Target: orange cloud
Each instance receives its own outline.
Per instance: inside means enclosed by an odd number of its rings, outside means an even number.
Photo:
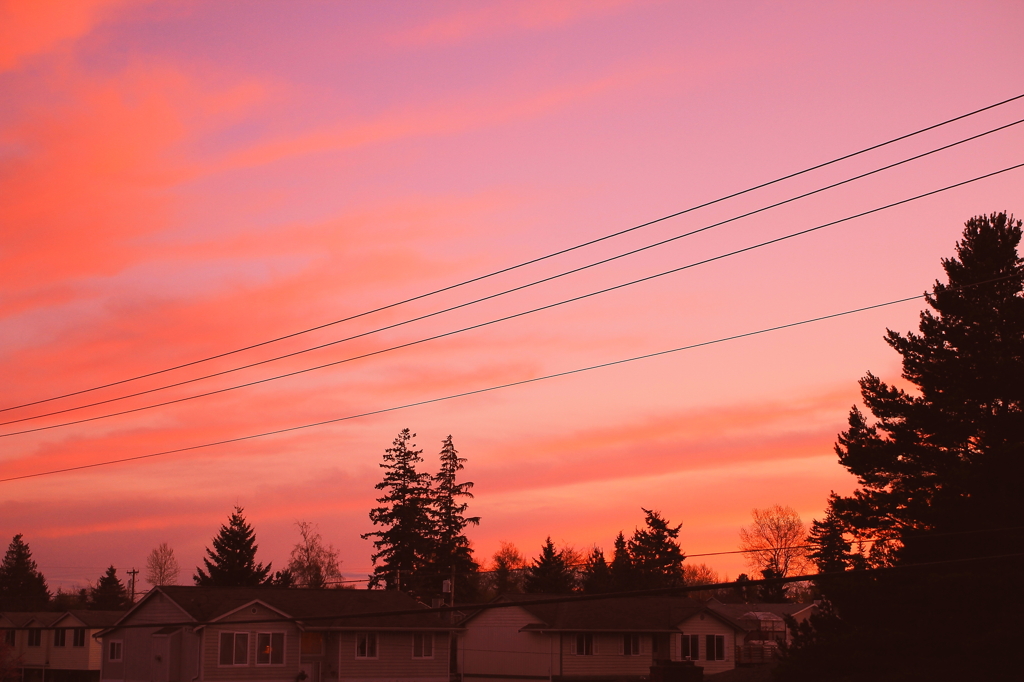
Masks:
[[[0,73],[17,68],[26,58],[47,52],[66,41],[72,41],[89,33],[111,9],[125,4],[125,0],[4,0],[0,5]]]

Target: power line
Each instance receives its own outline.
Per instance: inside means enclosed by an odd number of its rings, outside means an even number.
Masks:
[[[959,565],[1024,557],[1024,552],[903,564],[878,568],[808,574],[778,578],[724,582],[701,585],[673,587],[584,595],[562,595],[531,599],[518,599],[513,601],[382,611],[374,611],[299,617],[285,616],[231,621],[232,625],[271,623],[309,623],[315,621],[323,621],[411,615],[476,612],[496,609],[640,597],[652,597],[731,588],[751,588],[759,586],[838,578],[861,578],[878,574],[895,573],[941,566]],[[224,621],[194,621],[154,622],[127,624],[119,624],[107,629],[129,629],[171,627],[198,627],[218,624]]]
[[[925,294],[912,296],[819,317],[786,324],[681,347],[542,376],[406,404],[307,424],[159,452],[58,469],[50,470],[0,479],[0,483],[75,471],[175,454],[276,435],[410,408],[542,381],[604,368],[743,338],[889,306],[922,298]]]
[[[336,340],[274,357],[197,377],[82,405],[2,422],[0,426],[25,422],[116,402],[194,383],[282,360],[368,336],[464,308],[545,283],[698,234],[835,188],[896,167],[1009,128],[1024,123],[1024,119],[1018,120],[902,160],[742,214],[635,249],[628,251],[547,277],[446,308]],[[231,390],[293,375],[293,373],[278,376],[226,389]],[[43,428],[55,428],[82,422],[74,421]],[[184,400],[207,396],[221,391],[190,396]],[[311,371],[339,363],[330,363],[301,371]],[[181,401],[171,401],[139,409],[148,409]],[[114,416],[134,411],[130,410],[100,417]],[[432,337],[421,341],[432,340],[440,337]],[[363,355],[342,362],[367,356]],[[27,433],[32,431],[22,431],[17,433]]]
[[[477,282],[589,246],[764,188],[895,143],[1024,98],[1024,93],[862,149],[715,199],[585,242],[447,286],[340,319],[221,353],[120,380],[0,409],[3,412],[36,405],[119,385],[185,368],[267,345],[380,312]]]
[[[801,545],[765,547],[756,549],[738,550],[698,553],[684,553],[684,560],[693,558],[742,554],[752,554],[788,550],[809,549],[824,546],[824,543],[806,543]],[[931,531],[924,531],[922,535],[915,536],[915,540],[922,537],[929,538],[1002,532],[1024,529],[1024,525],[994,528],[965,530],[936,533]],[[453,575],[451,571],[435,573],[421,573],[409,570],[402,570],[403,576],[420,578],[445,577]],[[880,543],[900,539],[895,537],[881,537],[879,538],[855,538],[851,543],[863,545]],[[456,572],[456,576],[472,576],[499,572],[499,568],[484,570]],[[372,578],[326,581],[326,584],[335,584],[367,582]],[[588,561],[565,564],[569,567],[578,567],[590,565]],[[529,565],[502,570],[515,571],[529,571]]]
[[[474,325],[390,347],[311,367],[224,388],[140,407],[56,424],[0,434],[0,438],[28,434],[135,413],[253,386],[326,368],[455,335],[589,298],[750,251],[800,236],[844,222],[875,213],[1013,170],[1024,167],[1022,163],[905,199],[780,237],[665,271],[560,301]]]

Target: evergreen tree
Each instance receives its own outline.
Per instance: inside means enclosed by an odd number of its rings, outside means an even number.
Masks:
[[[125,587],[117,576],[117,572],[115,566],[110,566],[91,590],[89,596],[90,608],[98,610],[126,610],[133,605]]]
[[[559,594],[567,594],[572,592],[575,586],[575,572],[566,562],[564,552],[557,551],[550,537],[548,537],[539,556],[533,562],[527,573],[524,590],[528,593]]]
[[[758,591],[759,601],[765,603],[784,603],[789,602],[787,586],[785,583],[766,583],[760,585]],[[761,571],[763,580],[770,580],[783,577],[780,573],[771,568],[767,568]]]
[[[845,538],[845,529],[833,510],[829,508],[826,513],[825,519],[821,521],[813,520],[807,542],[814,546],[808,553],[808,557],[821,573],[828,573],[845,571],[852,567],[854,559],[851,555],[851,542]]]
[[[258,547],[253,528],[248,524],[243,515],[243,508],[236,506],[230,517],[227,525],[222,525],[218,535],[212,540],[213,548],[206,550],[208,557],[203,559],[206,570],[197,567],[193,582],[200,586],[257,586],[266,583],[271,570],[271,564],[264,566],[255,559]]]
[[[1021,222],[1001,213],[969,219],[953,258],[942,260],[948,283],[935,282],[916,334],[888,331],[884,340],[902,356],[902,375],[912,388],[895,387],[869,372],[860,382],[862,399],[872,418],[854,407],[835,447],[841,464],[857,477],[860,487],[849,497],[833,497],[829,508],[853,535],[877,540],[868,561],[903,569],[888,574],[857,573],[822,586],[840,621],[820,619],[822,631],[803,633],[781,668],[793,680],[1012,679],[1020,670],[1013,654],[1024,598],[1024,570],[1018,558],[989,558],[1018,553],[1023,540],[1020,505],[1024,491],[1024,264],[1016,252],[1021,238]],[[978,588],[1003,585],[998,598],[988,598]],[[950,647],[942,632],[957,632],[957,645]],[[897,618],[878,618],[883,611]]]
[[[606,561],[602,549],[594,547],[587,560],[581,576],[580,585],[582,592],[586,594],[598,594],[612,591],[612,576],[611,569]]]
[[[434,553],[435,529],[431,512],[432,496],[430,475],[417,471],[416,465],[422,462],[421,450],[415,450],[409,441],[416,436],[407,428],[402,430],[385,453],[380,467],[386,470],[384,479],[374,487],[385,492],[377,501],[380,505],[370,511],[369,516],[374,525],[384,526],[384,530],[362,534],[362,539],[373,538],[376,551],[372,556],[374,571],[368,586],[375,587],[383,582],[388,589],[403,589],[418,594],[429,590],[429,581],[420,576],[428,572]]]
[[[632,558],[629,551],[628,543],[621,530],[616,537],[614,544],[613,559],[610,567],[611,581],[611,591],[620,592],[635,589],[636,576]]]
[[[22,534],[17,534],[13,538],[0,566],[0,611],[31,611],[45,609],[50,599],[50,594],[44,577],[38,570],[37,564],[33,559],[28,544],[24,542]]]
[[[464,467],[466,459],[458,456],[450,434],[443,442],[440,458],[439,472],[433,479],[432,511],[434,530],[434,542],[431,573],[440,574],[456,573],[456,593],[463,599],[472,599],[476,583],[469,574],[475,573],[480,567],[474,559],[470,542],[463,532],[468,525],[478,525],[481,518],[464,516],[469,504],[463,499],[472,499],[472,482],[457,482],[457,475]],[[438,576],[434,582],[439,582],[444,577]]]
[[[684,585],[682,564],[685,558],[677,540],[682,523],[673,528],[657,511],[643,509],[646,516],[646,528],[636,530],[629,544],[629,550],[635,577],[633,589],[653,589],[680,586]]]

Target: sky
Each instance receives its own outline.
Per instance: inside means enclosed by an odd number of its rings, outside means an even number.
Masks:
[[[329,323],[463,282],[705,203],[1024,93],[1024,5],[1018,2],[297,2],[0,2],[0,409],[0,466],[2,479],[179,449],[372,412],[370,416],[118,464],[0,482],[0,541],[22,532],[51,588],[85,586],[113,564],[121,576],[163,541],[173,546],[186,584],[232,507],[240,505],[257,532],[258,559],[283,568],[303,520],[315,523],[353,580],[372,570],[369,530],[382,454],[402,428],[411,428],[430,472],[449,433],[465,462],[481,523],[468,533],[483,564],[506,541],[535,557],[546,538],[587,551],[643,524],[645,507],[683,525],[678,538],[687,554],[734,551],[752,509],[789,504],[806,522],[822,516],[830,491],[848,495],[856,485],[832,450],[867,371],[900,385],[899,356],[882,341],[886,329],[912,330],[923,304],[919,300],[585,372],[386,412],[382,410],[733,336],[921,294],[935,281],[968,217],[997,210],[1023,213],[1021,168],[728,257],[720,256],[1023,163],[1024,124],[751,216],[739,216],[1023,118],[1021,99],[860,156],[558,256],[338,324]],[[587,298],[380,354],[175,404],[60,426],[352,358],[506,317],[707,260],[715,260]],[[376,331],[725,221],[714,228],[579,272],[385,330]],[[314,328],[318,330],[148,378],[20,408]],[[352,340],[207,379],[83,409],[75,409],[360,335]],[[740,556],[698,557],[725,577],[747,570]]]

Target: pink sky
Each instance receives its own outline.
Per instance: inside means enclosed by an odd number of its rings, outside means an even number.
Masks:
[[[740,3],[654,2],[269,3],[97,2],[2,2],[0,14],[0,407],[16,405],[158,369],[335,320],[669,214],[1024,92],[1024,6],[1017,2]],[[831,451],[866,370],[897,381],[898,357],[881,341],[885,328],[913,329],[921,304],[909,304],[583,374],[272,437],[128,464],[0,483],[0,541],[23,532],[52,588],[94,581],[107,565],[142,567],[151,548],[169,541],[181,561],[184,583],[235,503],[256,527],[261,559],[282,567],[296,538],[295,521],[311,520],[341,552],[347,576],[370,571],[369,518],[381,454],[400,429],[410,427],[433,470],[442,439],[450,433],[467,463],[482,524],[470,534],[481,560],[507,540],[534,556],[546,536],[585,549],[642,524],[644,506],[683,524],[682,545],[690,553],[733,550],[753,507],[790,504],[808,521],[821,513],[830,490],[847,493],[854,485]],[[566,306],[384,355],[179,405],[0,440],[0,475],[6,477],[177,448],[404,404],[723,337],[920,293],[932,284],[967,217],[1003,209],[1019,213],[1023,171],[1015,171],[819,232]],[[478,323],[659,272],[843,217],[1024,161],[1023,125],[892,171],[568,278],[403,327],[188,387],[2,428],[2,433],[130,408],[340,359]],[[389,311],[131,386],[142,389],[356,334],[527,282],[727,218],[1024,117],[1024,99],[830,168],[539,264]],[[119,388],[0,414],[6,421],[121,395]],[[730,577],[745,569],[742,559],[726,556],[706,561]]]

